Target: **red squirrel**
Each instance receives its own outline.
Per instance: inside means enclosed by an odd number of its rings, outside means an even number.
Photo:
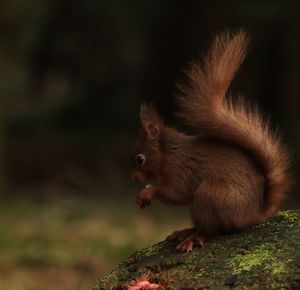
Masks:
[[[237,231],[262,222],[266,220],[276,213],[291,183],[289,172],[289,152],[281,143],[281,139],[277,133],[272,132],[269,125],[261,116],[256,108],[246,103],[242,98],[232,99],[227,91],[233,78],[246,56],[248,38],[245,32],[231,33],[227,31],[216,36],[208,53],[202,64],[194,62],[188,72],[188,83],[180,87],[180,92],[177,97],[179,108],[178,116],[197,132],[193,136],[185,134],[165,125],[152,104],[142,104],[140,108],[141,129],[132,150],[132,179],[137,182],[142,182],[153,178],[157,180],[157,186],[148,185],[138,194],[136,202],[142,208],[150,204],[151,199],[155,199],[167,204],[184,205],[190,207],[194,228],[175,232],[167,238],[180,241],[176,249],[183,251],[191,251],[194,246],[202,246],[206,241],[219,234]]]

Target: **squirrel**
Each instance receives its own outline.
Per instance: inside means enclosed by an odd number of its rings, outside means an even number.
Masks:
[[[281,137],[272,131],[268,122],[263,119],[256,106],[251,105],[241,98],[235,99],[228,96],[228,88],[246,55],[248,43],[248,35],[242,30],[235,33],[225,31],[216,36],[203,63],[193,61],[187,73],[188,80],[187,84],[179,86],[180,91],[177,95],[179,110],[177,114],[185,123],[195,129],[197,133],[193,136],[182,133],[164,124],[153,104],[143,103],[140,108],[141,127],[132,151],[132,179],[136,182],[144,182],[150,179],[157,179],[157,186],[147,185],[137,196],[136,203],[142,208],[150,204],[151,200],[155,199],[167,204],[182,205],[190,207],[194,227],[173,233],[167,239],[180,241],[176,249],[188,253],[195,246],[202,246],[206,242],[219,234],[235,232],[265,221],[276,213],[293,181],[289,173],[290,155],[286,147],[282,145]]]

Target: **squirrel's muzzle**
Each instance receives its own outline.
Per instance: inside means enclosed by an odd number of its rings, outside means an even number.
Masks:
[[[131,177],[132,181],[137,183],[142,182],[146,180],[147,180],[147,176],[141,172],[137,171],[136,172],[135,170],[131,172]]]

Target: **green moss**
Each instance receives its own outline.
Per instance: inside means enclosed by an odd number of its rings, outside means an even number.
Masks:
[[[233,274],[237,274],[242,272],[243,271],[249,271],[255,266],[263,265],[261,264],[266,260],[270,258],[270,251],[266,250],[265,247],[259,247],[244,255],[236,255],[227,261],[227,263],[231,268],[233,270]]]
[[[287,267],[287,263],[282,262],[280,259],[274,256],[274,253],[276,249],[273,244],[267,243],[263,244],[263,245],[256,247],[250,251],[242,255],[240,254],[228,259],[226,263],[230,266],[234,274],[238,274],[244,271],[252,271],[253,267],[262,266],[266,270],[270,270],[274,275],[285,272]],[[286,261],[289,262],[290,260]]]
[[[268,263],[265,267],[266,270],[270,270],[273,275],[275,275],[287,272],[288,270],[288,264],[293,260],[289,259],[288,258],[287,262],[280,261],[280,260],[273,257],[269,265]]]
[[[290,211],[283,211],[278,213],[273,219],[273,220],[277,222],[284,221],[288,221],[292,223],[293,224],[295,222],[300,222],[299,216],[294,212],[289,210]]]
[[[161,244],[153,244],[155,245],[151,245],[147,247],[142,251],[144,251],[144,255],[146,256],[150,256],[158,253],[161,248]]]

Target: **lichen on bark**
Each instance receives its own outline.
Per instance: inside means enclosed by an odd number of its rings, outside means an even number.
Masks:
[[[202,248],[195,248],[191,253],[181,253],[175,250],[176,243],[171,241],[165,241],[147,247],[135,253],[129,258],[123,262],[109,275],[98,282],[93,290],[108,289],[127,289],[127,285],[134,279],[147,275],[149,281],[158,283],[168,289],[227,289],[231,288],[240,289],[300,289],[300,210],[281,212],[267,222],[235,234],[220,236],[207,244]]]

